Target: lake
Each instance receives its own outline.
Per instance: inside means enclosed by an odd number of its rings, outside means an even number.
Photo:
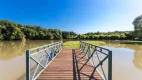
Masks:
[[[142,45],[130,44],[120,44],[120,41],[104,41],[108,44],[102,45],[102,46],[111,50],[112,50],[113,54],[113,80],[138,80],[142,79]],[[31,48],[36,47],[50,43],[54,42],[56,41],[50,40],[36,40],[32,41],[28,41],[24,42],[16,41],[6,41],[0,42],[0,80],[22,80],[25,75],[25,53],[26,49],[27,49]],[[104,67],[105,69],[105,66]]]
[[[142,45],[130,44],[120,44],[121,41],[104,41],[108,44],[104,45],[104,47],[109,49],[112,50],[113,54],[112,55],[113,64],[112,62],[113,70],[112,68],[113,72],[113,76],[112,80],[141,80],[142,78]]]

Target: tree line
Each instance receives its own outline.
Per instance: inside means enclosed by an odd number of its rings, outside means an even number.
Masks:
[[[20,24],[16,23],[6,20],[0,20],[0,40],[24,40],[22,39],[31,40],[52,40],[69,39],[84,39],[101,40],[132,40],[137,39],[141,40],[142,36],[142,15],[139,16],[134,19],[134,20],[132,24],[134,25],[134,31],[122,31],[106,32],[107,33],[101,32],[91,32],[84,34],[78,34],[72,31],[62,31],[58,29],[49,29],[43,28],[39,26],[25,25]]]
[[[133,32],[131,31],[117,31],[113,32],[109,32],[105,33],[100,32],[92,33],[94,32],[90,33],[79,35],[80,39],[89,39],[102,40],[133,40],[134,39]]]
[[[139,16],[138,16],[134,19],[132,23],[134,27],[134,31],[117,31],[104,33],[100,32],[93,33],[92,31],[92,33],[88,33],[80,35],[78,35],[78,38],[83,39],[90,39],[105,40],[142,40],[142,15],[141,15]]]
[[[23,25],[8,21],[9,20],[0,20],[0,40],[20,40],[24,39],[31,40],[49,40],[56,39],[54,40],[62,39],[62,35],[61,37],[62,32],[60,30],[56,29],[48,29],[42,28],[39,26]]]

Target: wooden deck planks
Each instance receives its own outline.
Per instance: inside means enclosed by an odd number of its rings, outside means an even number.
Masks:
[[[72,53],[72,50],[62,50],[56,57],[49,65],[40,75],[37,79],[38,80],[89,80],[89,78],[92,72],[92,67],[89,66],[91,66],[90,62],[86,63],[88,64],[86,65],[85,66],[81,71],[76,71],[79,70],[81,67],[86,61],[82,59],[80,60],[79,60],[81,56],[82,58],[83,54],[79,54],[82,52],[79,50],[75,50],[75,54]],[[96,71],[94,75],[95,79],[96,80],[102,80],[101,76],[100,76]],[[83,59],[87,59],[86,57]],[[76,59],[75,57],[76,55]],[[78,68],[77,66],[78,64]]]

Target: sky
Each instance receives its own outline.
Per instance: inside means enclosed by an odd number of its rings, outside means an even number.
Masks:
[[[54,28],[62,30],[71,31],[73,31],[79,33],[95,32],[99,31],[100,32],[119,31],[123,31],[134,30],[132,23],[135,17],[136,17],[142,14],[142,0],[0,0],[0,20],[8,20],[25,25],[29,24],[30,25],[36,25],[40,26],[44,28]]]

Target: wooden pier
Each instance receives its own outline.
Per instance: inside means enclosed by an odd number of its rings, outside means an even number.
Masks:
[[[63,42],[61,41],[58,42],[49,44],[35,48],[29,49],[26,52],[26,80],[112,80],[112,51],[109,50],[105,48],[80,41],[80,49],[63,49]],[[103,66],[102,66],[105,61],[109,62],[108,63],[108,68],[107,72],[104,72]],[[99,67],[102,71],[101,73],[98,69]],[[34,61],[35,65],[33,63]],[[106,73],[108,74],[105,74]]]
[[[84,56],[81,52],[80,50],[75,50],[75,52],[74,54],[72,50],[62,50],[56,57],[49,65],[41,74],[37,79],[38,80],[89,80],[91,74],[93,69],[89,61],[88,63],[87,63],[83,69],[79,72],[78,73],[79,67],[80,69],[85,62],[86,62],[87,58],[83,58],[83,60],[78,61],[80,62],[76,61],[79,60],[81,56],[82,57]],[[94,75],[94,80],[102,80],[102,78],[96,71]]]

